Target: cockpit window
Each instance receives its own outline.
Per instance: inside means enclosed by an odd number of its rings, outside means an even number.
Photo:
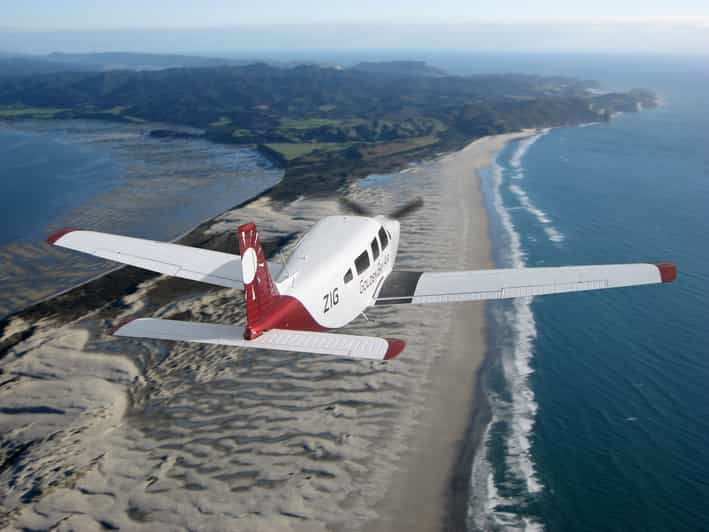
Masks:
[[[350,270],[349,268],[344,276],[344,282],[346,283],[350,283],[348,282],[352,281],[353,277],[352,269],[350,267]]]
[[[388,237],[386,232],[383,227],[380,227],[379,233],[379,237],[381,244],[382,250],[386,249],[388,245]]]
[[[371,244],[373,259],[374,260],[376,261],[380,254],[380,251],[378,242],[376,237],[372,240]]]
[[[355,264],[358,274],[361,274],[369,267],[370,263],[369,256],[366,250],[355,260]]]

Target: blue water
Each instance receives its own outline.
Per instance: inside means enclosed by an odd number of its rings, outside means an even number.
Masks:
[[[707,314],[709,278],[709,60],[698,58],[660,59],[642,58],[624,68],[621,60],[610,58],[604,66],[593,60],[589,75],[617,87],[644,86],[656,89],[666,102],[660,109],[619,116],[610,124],[553,130],[534,139],[514,143],[505,148],[484,181],[497,262],[501,265],[546,265],[675,261],[681,276],[675,284],[566,295],[490,304],[488,308],[492,334],[490,347],[495,362],[484,378],[494,413],[483,451],[475,461],[469,527],[482,529],[611,530],[709,530],[709,320]],[[580,62],[569,69],[582,70]]]
[[[3,164],[0,180],[0,246],[16,241],[40,238],[49,222],[87,201],[92,197],[109,191],[123,182],[120,163],[104,150],[66,143],[56,136],[16,130],[5,126],[0,126],[0,160]]]

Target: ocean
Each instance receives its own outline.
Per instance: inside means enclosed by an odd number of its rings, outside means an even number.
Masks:
[[[507,146],[483,180],[497,265],[507,267],[673,261],[678,265],[679,279],[675,284],[497,302],[488,305],[490,363],[482,379],[491,405],[492,419],[473,465],[468,523],[469,530],[709,530],[709,322],[706,309],[709,290],[709,110],[709,60],[705,58],[640,58],[624,63],[622,58],[592,59],[586,77],[597,78],[610,88],[648,87],[658,91],[664,103],[661,108],[616,116],[612,123],[553,129]],[[562,56],[556,60],[556,73],[580,75],[585,65]],[[535,70],[546,74],[554,65],[543,63]],[[524,70],[535,72],[534,63],[527,63]]]

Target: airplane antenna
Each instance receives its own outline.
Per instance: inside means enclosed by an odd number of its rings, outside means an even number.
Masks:
[[[369,320],[364,312],[362,310],[361,314],[364,318],[366,321],[370,321]]]
[[[282,264],[289,278],[291,275],[287,266],[287,264],[281,251],[279,250],[278,252],[282,262]]]

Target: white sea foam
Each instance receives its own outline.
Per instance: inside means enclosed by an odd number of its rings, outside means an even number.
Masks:
[[[538,220],[544,227],[544,229],[550,241],[558,243],[564,241],[564,236],[559,230],[554,227],[551,220],[546,213],[533,204],[527,193],[520,187],[517,185],[513,184],[508,187],[518,198],[520,204]]]
[[[522,179],[524,176],[524,172],[521,166],[522,161],[524,157],[533,144],[537,142],[542,137],[547,134],[550,130],[549,128],[542,130],[537,134],[524,139],[517,144],[517,148],[511,157],[509,163],[511,168],[515,170],[512,176],[515,179]]]
[[[503,353],[502,358],[505,377],[513,397],[509,419],[511,434],[508,443],[508,460],[522,475],[530,493],[538,492],[542,487],[537,480],[533,463],[529,451],[531,446],[530,436],[533,429],[537,406],[533,392],[529,385],[528,378],[533,372],[530,363],[533,353],[533,344],[536,337],[536,326],[531,307],[532,298],[520,298],[513,301],[513,311],[507,313],[505,319],[514,331],[514,340],[510,349]],[[502,180],[502,168],[495,162],[494,172],[495,180],[495,207],[509,242],[509,259],[511,267],[520,268],[526,266],[519,234],[515,228],[511,217],[503,202],[501,194]]]
[[[467,514],[467,529],[485,530],[489,524],[497,506],[502,502],[495,484],[492,470],[485,454],[485,447],[488,440],[490,427],[496,422],[497,418],[493,415],[492,419],[485,429],[481,439],[481,444],[483,448],[478,450],[473,460],[470,485],[475,488],[471,493],[471,499]]]
[[[544,230],[550,241],[558,243],[562,242],[564,238],[563,234],[554,227],[547,214],[533,204],[525,191],[517,185],[510,185],[510,190],[517,195],[519,200],[523,207],[536,217],[539,222],[544,226]],[[511,157],[509,163],[512,170],[511,177],[513,179],[519,180],[524,178],[525,174],[522,164],[523,159],[533,144],[550,131],[548,128],[543,130],[538,134],[525,139],[518,143],[517,148]],[[500,170],[500,180],[501,178],[501,168]]]
[[[543,529],[541,524],[528,517],[521,516],[512,512],[500,510],[518,505],[522,499],[518,497],[506,497],[500,494],[495,483],[492,467],[484,451],[487,446],[490,428],[501,420],[497,413],[507,418],[509,410],[507,402],[500,403],[500,397],[493,394],[490,398],[494,414],[483,435],[482,440],[484,449],[476,454],[473,464],[471,476],[471,485],[475,487],[472,493],[467,516],[467,529],[472,530],[485,530],[494,529],[534,531]]]
[[[510,393],[511,400],[491,393],[492,419],[485,432],[474,461],[471,476],[472,491],[468,517],[469,528],[482,529],[499,528],[525,530],[542,530],[542,525],[528,517],[500,510],[523,503],[526,498],[541,491],[543,487],[538,479],[534,463],[531,456],[531,438],[538,406],[528,378],[533,372],[531,365],[534,341],[537,334],[535,320],[531,308],[532,298],[521,298],[513,301],[503,315],[504,325],[512,330],[512,341],[502,346],[501,358],[504,377]],[[501,495],[494,481],[492,467],[488,460],[486,450],[489,445],[489,431],[498,421],[505,421],[507,428],[505,465],[508,474],[525,486],[527,492],[515,497],[506,497]],[[505,266],[518,268],[526,266],[519,235],[515,229],[509,210],[504,207],[501,192],[503,170],[496,161],[493,167],[494,189],[493,205],[499,218],[509,245]]]

